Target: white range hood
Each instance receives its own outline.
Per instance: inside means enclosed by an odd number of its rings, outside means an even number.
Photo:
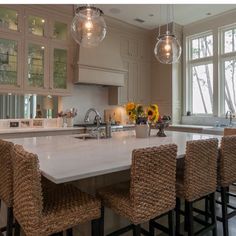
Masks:
[[[79,56],[77,64],[77,72],[76,79],[75,83],[94,84],[100,85],[117,86],[124,86],[125,82],[125,73],[127,72],[124,68],[120,53],[120,35],[108,29],[107,35],[103,41],[97,47],[91,48],[86,48],[80,47]]]

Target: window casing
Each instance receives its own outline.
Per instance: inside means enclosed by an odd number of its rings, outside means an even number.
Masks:
[[[223,116],[229,110],[236,114],[236,24],[226,26],[220,27],[213,31],[209,31],[186,37],[186,79],[185,112],[190,111],[195,115],[206,115]],[[204,40],[207,41],[211,41],[211,46],[207,50],[201,45]],[[200,86],[202,90],[202,96],[200,92]]]
[[[187,62],[188,94],[188,99],[187,110],[192,112],[193,114],[204,115],[213,113],[213,35],[211,31],[192,36],[187,39],[188,48],[187,58]]]
[[[219,59],[219,67],[221,72],[220,75],[220,100],[221,102],[222,110],[225,114],[228,110],[233,112],[231,113],[236,113],[236,25],[230,25],[232,26],[227,26],[220,29],[219,30],[220,39],[219,52],[220,50]]]

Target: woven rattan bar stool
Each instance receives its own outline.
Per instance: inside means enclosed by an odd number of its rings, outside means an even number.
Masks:
[[[186,144],[186,154],[184,158],[180,161],[181,169],[179,170],[177,169],[177,179],[176,192],[177,196],[176,201],[176,235],[180,235],[180,215],[181,213],[185,215],[185,229],[188,233],[189,236],[198,235],[204,235],[207,231],[212,231],[214,236],[217,234],[215,208],[215,194],[217,178],[217,167],[218,145],[218,139],[209,139],[205,140],[188,141]],[[201,200],[206,197],[209,197],[211,214],[209,215],[211,218],[211,223],[194,216],[193,213],[195,211],[200,214],[206,215],[209,213],[199,209],[193,208],[193,203],[197,201]],[[194,231],[194,221],[199,223],[204,227],[195,233]],[[180,200],[181,198],[185,200],[185,212],[180,210]],[[177,167],[178,169],[179,164],[177,162]]]
[[[98,195],[101,197],[103,205],[110,208],[117,214],[128,219],[132,224],[109,234],[111,236],[120,235],[130,230],[133,230],[133,235],[137,236],[142,234],[147,235],[154,235],[154,230],[155,226],[160,226],[154,220],[155,218],[164,214],[164,213],[168,213],[169,217],[169,229],[164,229],[168,234],[174,236],[173,214],[173,210],[175,206],[175,201],[176,163],[177,147],[175,144],[165,145],[158,147],[139,149],[133,150],[132,155],[132,160],[130,178],[131,178],[130,182],[106,187],[98,190]],[[140,224],[150,221],[150,233],[142,228],[141,228]]]
[[[99,225],[101,202],[95,198],[83,192],[71,185],[61,185],[57,187],[42,189],[41,180],[41,174],[39,170],[39,163],[37,155],[25,151],[22,146],[15,145],[13,159],[13,170],[14,208],[14,213],[17,224],[21,226],[26,236],[45,236],[57,233],[68,229],[83,222],[92,221],[92,235],[100,236]],[[72,235],[71,230],[67,230],[67,235]]]
[[[1,201],[2,201],[6,204],[7,208],[7,226],[2,228],[1,227],[1,232],[6,231],[6,236],[11,236],[13,231],[13,173],[12,158],[11,153],[13,149],[13,143],[2,140],[0,140],[0,207],[1,205]]]
[[[236,207],[233,206],[229,204],[229,196],[231,196],[236,197],[236,195],[232,193],[229,192],[229,186],[236,182],[236,135],[232,136],[226,136],[222,138],[219,158],[218,181],[218,186],[220,189],[221,197],[221,201],[215,201],[218,203],[222,205],[222,215],[221,217],[217,216],[217,220],[221,221],[223,224],[223,232],[224,236],[228,236],[229,235],[228,228],[228,220],[233,217],[236,216]],[[229,214],[228,209],[231,209],[230,213]]]

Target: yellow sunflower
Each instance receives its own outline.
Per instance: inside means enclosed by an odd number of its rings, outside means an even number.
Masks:
[[[136,107],[135,103],[131,102],[130,102],[126,104],[126,111],[128,112],[134,110]]]
[[[154,104],[155,105],[150,105],[147,110],[147,112],[148,120],[152,122],[156,122],[158,120],[159,116],[158,106]]]

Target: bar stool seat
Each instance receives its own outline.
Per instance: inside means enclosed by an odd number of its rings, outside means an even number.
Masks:
[[[130,195],[129,190],[130,192],[130,182],[128,181],[126,182],[118,183],[118,184],[102,188],[98,190],[98,196],[102,196],[103,204],[111,209],[118,214],[124,217],[128,217],[132,222],[133,220],[132,208],[130,202],[131,202]]]
[[[96,219],[100,217],[100,209],[101,205],[100,201],[88,194],[81,191],[77,188],[72,185],[63,185],[59,187],[52,190],[43,191],[43,195],[44,203],[42,213],[42,219],[40,227],[45,235],[47,235],[55,231],[62,231],[66,229],[74,226],[80,223],[88,222],[92,219]],[[59,227],[58,222],[61,222]]]

